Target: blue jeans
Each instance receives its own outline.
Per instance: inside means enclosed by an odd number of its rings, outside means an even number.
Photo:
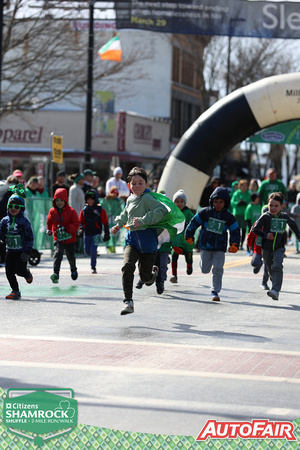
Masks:
[[[96,267],[97,255],[97,245],[94,244],[93,237],[92,235],[85,235],[84,238],[84,250],[87,255],[91,257],[91,266],[92,268]]]

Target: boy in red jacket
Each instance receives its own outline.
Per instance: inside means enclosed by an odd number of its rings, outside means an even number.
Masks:
[[[53,235],[54,243],[53,266],[53,273],[50,277],[53,283],[58,283],[59,279],[59,273],[64,251],[65,251],[70,266],[71,274],[71,279],[76,280],[78,276],[76,265],[75,251],[77,238],[76,233],[79,227],[79,220],[76,212],[68,203],[68,195],[67,190],[63,188],[60,188],[55,191],[53,199],[53,207],[50,209],[47,220],[47,235]]]

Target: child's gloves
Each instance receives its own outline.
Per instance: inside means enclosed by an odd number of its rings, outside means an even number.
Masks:
[[[30,257],[31,256],[25,253],[23,251],[20,256],[21,260],[24,262],[28,262],[28,261]]]
[[[185,239],[188,244],[193,245],[194,241],[194,237],[186,237],[185,235]]]
[[[110,235],[108,234],[104,234],[103,241],[105,242],[109,241],[110,237]]]
[[[50,236],[52,235],[52,230],[47,230],[46,233],[49,237]]]
[[[232,253],[236,253],[239,249],[239,248],[238,244],[234,243],[228,248],[228,252]]]
[[[183,249],[179,247],[175,247],[177,246],[173,247],[172,247],[174,251],[178,254],[182,254],[183,253]]]

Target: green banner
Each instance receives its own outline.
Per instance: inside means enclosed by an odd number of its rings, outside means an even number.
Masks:
[[[109,229],[116,225],[115,221],[115,217],[117,217],[123,211],[125,206],[125,202],[121,199],[117,198],[112,199],[100,198],[99,203],[105,210],[107,214],[109,225]],[[109,252],[111,248],[113,252],[116,246],[120,246],[125,247],[125,240],[127,229],[123,228],[115,236],[110,233],[110,240],[106,242],[103,242],[97,245],[108,247],[107,248]]]
[[[246,139],[247,142],[256,143],[266,143],[287,144],[291,144],[300,145],[300,120],[295,120],[293,121],[285,122],[265,129]]]
[[[46,224],[49,211],[53,205],[52,202],[52,198],[35,198],[31,197],[26,199],[26,206],[25,215],[29,220],[31,224],[33,230],[34,238],[34,247],[36,250],[47,249],[53,249],[53,236],[46,236]]]

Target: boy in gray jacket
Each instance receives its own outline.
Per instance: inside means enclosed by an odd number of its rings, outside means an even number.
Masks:
[[[300,241],[300,231],[295,222],[288,214],[282,211],[282,207],[284,200],[284,195],[280,192],[276,192],[269,195],[268,200],[268,211],[261,216],[255,223],[252,228],[253,233],[262,238],[262,245],[263,259],[272,280],[272,289],[267,292],[267,295],[274,300],[278,300],[283,280],[283,261],[285,249],[284,242],[284,234],[287,223],[295,234],[298,241]]]

